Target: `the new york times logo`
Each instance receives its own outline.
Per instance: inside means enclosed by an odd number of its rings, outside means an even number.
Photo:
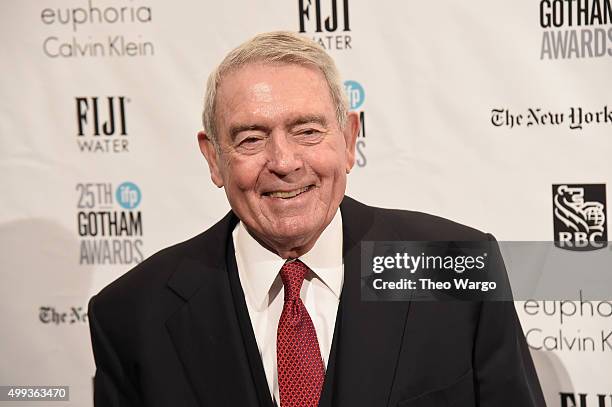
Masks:
[[[87,323],[87,313],[83,306],[74,306],[67,310],[65,309],[59,310],[53,306],[41,306],[39,309],[39,319],[43,324],[62,325],[64,324]]]
[[[100,264],[106,265],[121,264],[135,264],[143,261],[142,244],[143,227],[141,211],[136,210],[140,204],[142,197],[141,191],[137,185],[131,182],[123,182],[114,189],[112,183],[80,183],[76,185],[77,197],[77,228],[80,239],[80,246],[79,263],[83,265]]]
[[[126,106],[131,100],[123,96],[111,96],[107,97],[75,97],[76,109],[77,137],[77,144],[81,152],[94,153],[115,153],[128,152],[129,143],[126,116]]]
[[[312,33],[312,39],[327,50],[341,50],[352,49],[351,42],[349,12],[349,0],[298,0],[299,24],[299,33]]]
[[[540,0],[540,25],[544,30],[542,35],[540,59],[562,59],[583,58],[612,57],[612,27],[606,25],[612,24],[612,0]]]
[[[606,197],[605,184],[562,184],[553,186],[554,240],[557,247],[570,250],[593,250],[607,246],[606,212]]]
[[[560,407],[612,407],[612,395],[603,394],[589,395],[585,393],[568,393],[560,392]]]
[[[365,124],[365,112],[362,107],[365,99],[365,93],[364,89],[359,82],[352,80],[348,80],[343,83],[349,104],[349,110],[357,112],[359,114],[360,122],[360,127],[356,144],[356,162],[357,166],[362,167],[366,166],[367,162],[365,153],[366,143],[365,139],[366,135]]]

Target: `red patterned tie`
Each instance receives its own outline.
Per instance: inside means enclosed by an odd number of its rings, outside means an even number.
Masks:
[[[300,297],[301,287],[308,268],[300,260],[284,263],[280,273],[284,287],[284,304],[277,331],[277,354],[280,401],[280,407],[316,407],[319,401],[324,379],[324,367],[313,323]]]

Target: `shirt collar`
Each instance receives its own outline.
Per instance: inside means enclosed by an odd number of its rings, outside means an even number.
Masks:
[[[273,284],[279,274],[281,268],[285,262],[281,257],[263,247],[250,235],[242,221],[237,224],[232,234],[239,274],[241,278],[241,283],[251,303],[256,305],[258,309],[267,306],[268,295]],[[343,281],[343,267],[342,250],[343,240],[341,211],[337,210],[332,220],[322,233],[311,250],[299,258],[303,263],[307,265],[322,282],[339,298],[341,293]]]

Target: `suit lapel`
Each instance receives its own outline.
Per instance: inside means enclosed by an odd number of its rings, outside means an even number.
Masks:
[[[389,235],[384,236],[380,235],[374,222],[374,210],[345,196],[341,207],[343,222],[344,248],[344,283],[340,303],[338,332],[334,332],[334,342],[338,334],[336,352],[333,406],[353,406],[357,405],[380,406],[388,405],[393,384],[395,371],[401,348],[410,302],[361,302],[361,249],[360,242],[364,240],[390,240]]]
[[[240,280],[237,267],[234,248],[232,239],[228,239],[228,243],[227,260],[229,279],[235,306],[238,311],[237,314],[244,346],[246,350],[250,368],[260,406],[273,407],[274,405],[268,384],[259,350],[248,311],[244,294]]]
[[[230,214],[218,224],[202,238],[191,257],[184,259],[168,282],[168,287],[183,299],[184,303],[166,322],[167,329],[178,356],[184,368],[188,380],[202,406],[216,405],[253,406],[259,405],[257,393],[242,335],[225,262],[226,256],[226,242],[235,223],[235,219]]]
[[[186,302],[166,322],[166,326],[190,384],[202,406],[217,405],[271,406],[272,404],[252,329],[244,320],[248,315],[240,290],[228,269],[227,243],[237,219],[231,212],[224,219],[203,235],[191,255],[182,262],[168,282],[168,287]],[[374,220],[374,210],[346,197],[341,204],[343,227],[344,282],[320,406],[348,407],[358,405],[384,406],[388,404],[400,351],[410,302],[361,302],[360,244],[362,240],[389,240],[389,236],[377,236]]]
[[[326,369],[322,392],[319,402],[319,407],[331,407],[335,404],[333,402],[335,387],[336,388],[335,382],[336,376],[336,359],[339,334],[341,330],[341,324],[342,304],[340,301],[338,308],[330,352]]]

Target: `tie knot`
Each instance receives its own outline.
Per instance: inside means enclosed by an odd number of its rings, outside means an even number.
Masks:
[[[300,292],[303,281],[308,270],[307,266],[299,260],[293,260],[295,261],[286,262],[282,267],[280,272],[285,291],[284,300],[288,301],[300,298]]]

